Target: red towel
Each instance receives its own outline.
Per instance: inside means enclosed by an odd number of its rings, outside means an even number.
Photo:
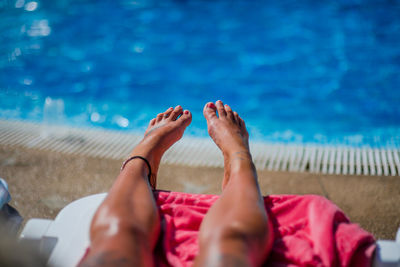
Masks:
[[[272,195],[264,198],[265,207],[273,224],[275,239],[272,251],[264,266],[371,266],[370,262],[375,246],[375,242],[373,236],[355,224],[350,223],[348,219],[338,207],[328,200],[320,196],[312,195]],[[162,219],[162,232],[160,245],[156,250],[156,259],[159,266],[192,266],[193,261],[198,252],[198,242],[197,237],[199,227],[204,216],[213,203],[218,199],[218,195],[193,194],[157,191],[155,195]]]
[[[371,266],[372,257],[375,247],[375,242],[373,236],[355,224],[349,222],[349,220],[339,208],[328,200],[320,196],[312,195],[271,195],[264,198],[265,207],[273,226],[275,238],[273,248],[264,266]],[[158,246],[155,251],[156,266],[192,266],[195,257],[198,253],[198,230],[203,218],[209,209],[219,196],[215,195],[193,194],[175,192],[155,191],[154,195],[160,210],[162,230]]]

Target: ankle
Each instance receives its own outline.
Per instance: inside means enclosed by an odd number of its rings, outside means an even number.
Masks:
[[[229,167],[229,172],[231,176],[235,173],[248,170],[253,172],[255,169],[255,167],[249,150],[237,150],[233,152],[232,153],[231,151],[229,155],[224,155],[226,160],[229,162],[229,165],[225,165],[225,168]]]
[[[223,153],[224,157],[230,160],[232,160],[236,158],[247,159],[251,161],[252,161],[252,158],[250,152],[248,148],[243,146],[236,146],[238,147],[233,147],[227,151],[224,151]]]
[[[141,156],[147,159],[151,166],[152,170],[154,170],[153,173],[156,173],[160,161],[160,157],[153,147],[143,144],[140,143],[133,149],[130,155],[131,157],[134,156]]]

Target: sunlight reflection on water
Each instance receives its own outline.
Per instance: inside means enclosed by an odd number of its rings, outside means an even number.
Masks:
[[[17,0],[0,4],[5,11],[0,20],[0,28],[3,38],[0,47],[5,57],[0,57],[0,117],[43,121],[47,98],[63,101],[64,122],[80,126],[97,126],[114,129],[143,130],[151,118],[168,107],[180,104],[193,112],[193,122],[188,132],[194,135],[206,136],[205,124],[201,109],[206,101],[221,99],[230,104],[246,119],[252,138],[270,141],[365,144],[378,142],[393,143],[400,135],[400,79],[398,74],[400,70],[399,52],[400,5],[389,1],[376,2],[371,0],[322,3],[285,0],[270,4],[260,1],[238,2],[232,3],[220,0],[205,4],[198,1],[141,1],[43,0],[39,1]]]

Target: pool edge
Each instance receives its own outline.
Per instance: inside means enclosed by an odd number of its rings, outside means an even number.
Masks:
[[[255,166],[260,170],[304,172],[343,175],[374,175],[395,176],[400,174],[400,148],[372,148],[368,146],[362,147],[304,144],[306,145],[294,144],[251,142],[250,146]],[[142,134],[122,132],[112,130],[75,128],[63,126],[55,126],[31,122],[6,120],[0,119],[0,145],[17,145],[28,148],[54,151],[63,153],[113,159],[123,159],[127,157],[132,149],[141,139]],[[223,159],[220,151],[209,138],[184,137],[165,153],[162,163],[175,164],[189,166],[223,167]]]

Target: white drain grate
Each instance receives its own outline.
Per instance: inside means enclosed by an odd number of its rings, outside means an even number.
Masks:
[[[381,149],[367,147],[359,148],[344,146],[291,145],[281,144],[251,143],[251,149],[254,161],[258,169],[281,171],[307,172],[328,174],[393,176],[400,175],[400,169],[399,148]],[[28,122],[0,120],[0,144],[7,145],[19,145],[25,147],[98,157],[102,158],[123,159],[127,157],[132,149],[141,139],[143,135],[92,129],[81,129],[62,126],[51,126]],[[220,152],[210,139],[184,137],[168,151],[163,158],[163,163],[179,164],[191,166],[223,167],[223,159]]]

